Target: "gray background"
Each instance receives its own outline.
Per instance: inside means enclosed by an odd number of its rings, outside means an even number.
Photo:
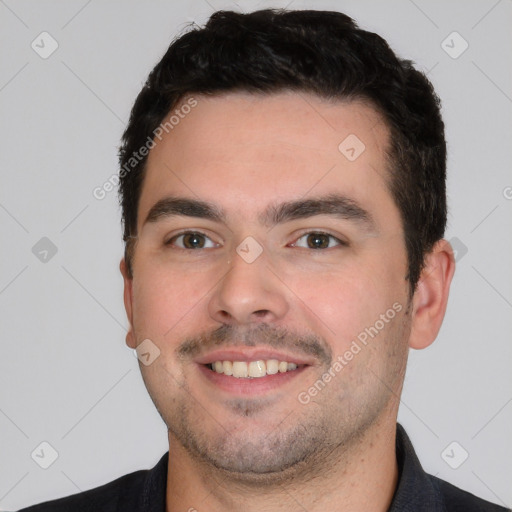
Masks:
[[[400,55],[413,59],[430,77],[443,101],[449,149],[449,240],[454,237],[459,259],[446,319],[438,340],[429,349],[411,354],[399,418],[409,432],[426,470],[489,500],[512,506],[512,371],[512,264],[512,176],[510,171],[512,130],[512,0],[450,1],[315,1],[272,2],[207,0],[182,2],[0,0],[0,86],[1,152],[0,222],[2,235],[0,282],[1,342],[0,375],[0,510],[10,510],[96,486],[127,472],[152,466],[167,448],[166,431],[145,390],[133,352],[123,344],[126,324],[118,263],[122,253],[120,217],[115,190],[99,201],[91,193],[117,171],[117,146],[133,102],[148,72],[162,55],[173,37],[193,21],[201,24],[217,8],[232,8],[245,11],[271,6],[341,10],[354,17],[365,28],[380,32]],[[52,43],[38,34],[46,30],[58,43],[58,49],[45,60],[31,48],[32,40],[47,51]],[[39,444],[46,440],[59,455],[46,471],[39,466],[51,461],[51,450]],[[53,256],[47,241],[38,242],[45,236],[58,248]],[[467,50],[456,58],[464,44],[455,31],[470,45]]]

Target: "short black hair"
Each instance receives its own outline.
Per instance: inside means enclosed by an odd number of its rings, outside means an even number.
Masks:
[[[424,264],[424,257],[444,235],[446,223],[446,145],[439,99],[426,75],[414,68],[412,61],[398,58],[383,38],[374,33],[363,30],[347,15],[331,11],[266,9],[244,14],[231,11],[216,11],[202,28],[196,26],[172,42],[164,56],[151,72],[136,100],[119,150],[120,168],[120,198],[128,275],[132,276],[132,261],[136,237],[138,205],[148,156],[140,157],[138,150],[154,138],[154,132],[174,107],[184,98],[193,94],[213,95],[233,91],[242,91],[269,94],[287,90],[311,93],[330,100],[362,100],[377,110],[386,122],[390,133],[387,157],[390,193],[400,211],[408,259],[407,279],[413,292]]]

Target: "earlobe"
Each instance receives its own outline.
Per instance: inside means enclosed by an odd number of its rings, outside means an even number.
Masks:
[[[413,304],[411,333],[409,342],[410,348],[421,349],[428,347],[436,338],[441,326],[446,310],[450,286],[455,269],[455,262],[452,248],[449,242],[443,239],[437,242],[431,252],[425,256],[425,265],[422,272],[413,297]]]
[[[135,337],[133,331],[133,296],[132,292],[133,288],[133,279],[128,275],[127,266],[125,259],[123,258],[120,263],[120,270],[123,277],[124,285],[124,304],[126,313],[129,324],[128,329],[126,335],[126,343],[129,348],[136,349],[136,342]]]

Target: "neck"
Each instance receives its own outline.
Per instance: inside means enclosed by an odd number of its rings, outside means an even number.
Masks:
[[[248,512],[275,511],[295,511],[302,508],[311,512],[329,510],[342,512],[357,510],[388,511],[398,480],[398,470],[395,452],[396,417],[386,419],[392,421],[377,421],[349,446],[337,447],[322,458],[322,463],[314,463],[315,472],[308,471],[308,465],[287,470],[287,474],[271,475],[252,480],[220,470],[202,461],[195,460],[169,432],[169,465],[167,483],[167,512],[173,512],[178,510],[220,512],[243,510]]]

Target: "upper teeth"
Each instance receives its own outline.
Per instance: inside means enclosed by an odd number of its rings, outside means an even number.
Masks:
[[[277,374],[278,372],[283,373],[297,368],[297,364],[272,359],[270,360],[261,360],[248,362],[242,361],[217,361],[211,364],[213,371],[238,378],[246,378],[251,377],[255,378],[270,375]]]

